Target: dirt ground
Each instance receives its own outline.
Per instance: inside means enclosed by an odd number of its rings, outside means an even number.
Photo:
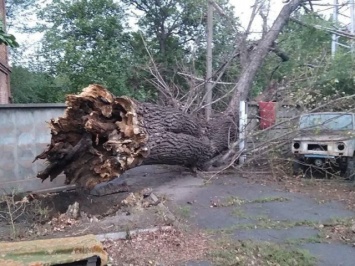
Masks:
[[[338,180],[307,179],[279,174],[275,175],[266,169],[254,169],[247,172],[230,172],[216,176],[199,173],[197,176],[182,168],[165,166],[142,166],[127,172],[122,178],[98,187],[89,193],[84,191],[69,191],[38,197],[19,219],[12,224],[7,215],[1,222],[0,240],[7,241],[71,236],[91,233],[98,235],[115,232],[126,232],[124,239],[114,240],[107,239],[103,244],[110,256],[110,265],[201,265],[352,265],[355,258],[354,246],[355,242],[355,188],[352,183]],[[128,233],[134,229],[155,228],[155,231],[132,236]],[[76,201],[80,207],[79,215],[73,217],[73,210],[68,212],[68,206],[74,206]],[[8,212],[6,205],[1,204],[1,214]],[[11,211],[15,210],[17,205],[13,205]],[[120,193],[113,192],[121,189]]]
[[[110,190],[110,184],[93,191],[73,190],[40,195],[32,194],[36,198],[28,204],[19,204],[24,196],[12,198],[2,198],[0,205],[0,240],[23,240],[74,235],[81,235],[86,233],[101,234],[109,232],[132,230],[139,228],[149,228],[155,226],[171,225],[173,219],[163,204],[165,200],[163,195],[156,199],[157,202],[150,202],[152,198],[143,196],[144,191],[155,187],[169,178],[183,175],[185,169],[179,167],[159,166],[152,167],[140,167],[127,172],[121,178],[117,180],[119,184],[114,186],[114,191]],[[69,206],[76,202],[79,204],[79,213],[80,219],[74,219],[66,214]],[[23,212],[13,224],[9,218],[9,214],[13,213],[16,215]],[[129,181],[122,186],[121,179]],[[126,205],[122,202],[127,199]]]
[[[135,237],[129,239],[117,241],[109,241],[104,242],[104,246],[111,257],[111,261],[112,265],[134,265],[138,266],[155,265],[184,265],[189,261],[197,261],[205,258],[208,251],[212,248],[211,245],[212,242],[207,235],[197,231],[183,229],[181,228],[174,228],[167,230],[160,230],[156,232],[141,234]]]

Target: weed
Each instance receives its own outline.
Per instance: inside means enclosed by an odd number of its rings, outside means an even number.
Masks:
[[[246,214],[244,210],[239,207],[235,207],[232,212],[232,216],[233,215],[239,218],[249,218]]]
[[[16,201],[15,198],[16,194],[13,190],[12,193],[7,195],[8,194],[3,194],[0,198],[0,203],[3,207],[4,205],[4,210],[0,210],[0,220],[2,220],[9,224],[11,227],[11,239],[15,239],[17,235],[16,225],[15,224],[18,219],[23,215],[25,211],[27,206],[27,202],[23,201]]]
[[[289,201],[289,199],[288,198],[280,197],[266,197],[264,198],[257,199],[247,202],[250,203],[259,203],[276,202],[282,202]]]
[[[259,229],[286,229],[295,227],[300,226],[305,226],[316,227],[317,229],[317,223],[307,220],[296,221],[284,220],[279,220],[281,221],[271,219],[266,216],[258,216],[260,217],[256,217],[256,219],[255,223],[240,224],[236,224],[226,228],[222,228],[217,230],[217,231],[225,233],[231,233],[237,230]],[[248,217],[251,218],[253,217]]]
[[[253,226],[256,228],[276,229],[285,229],[300,226],[309,226],[314,227],[316,226],[315,222],[307,220],[294,221],[286,220],[273,220],[267,217],[264,216],[259,218],[257,223]]]
[[[191,207],[188,205],[184,205],[186,206],[179,206],[179,208],[177,210],[177,215],[183,219],[188,219],[191,215]]]
[[[333,218],[325,222],[324,221],[324,226],[331,226],[340,225],[349,227],[353,225],[354,223],[354,217],[347,217],[345,218]]]
[[[2,195],[0,195],[0,221],[4,222],[10,226],[10,230],[9,237],[12,239],[16,239],[25,232],[20,232],[21,225],[19,228],[18,224],[24,222],[27,224],[31,223],[32,225],[39,224],[43,224],[50,219],[50,214],[51,210],[47,206],[43,207],[41,200],[34,198],[31,194],[24,197],[16,192],[16,190],[12,190],[11,193],[4,191]]]
[[[319,233],[316,235],[305,238],[301,238],[287,239],[284,243],[291,245],[296,245],[308,243],[324,243],[325,241],[325,236],[321,233]]]
[[[224,207],[233,206],[239,206],[245,203],[245,200],[239,198],[234,196],[229,196],[226,200],[226,201],[223,205]]]
[[[253,200],[247,200],[241,199],[235,196],[230,196],[223,201],[224,202],[219,202],[215,204],[219,207],[223,207],[238,206],[248,203],[258,203],[277,202],[282,202],[289,201],[289,199],[284,197],[269,197],[261,198]]]
[[[32,220],[37,223],[43,224],[49,220],[50,218],[50,214],[52,210],[47,206],[43,207],[40,201],[38,200],[34,200],[31,205],[31,210],[27,212],[27,214],[26,215],[30,217],[33,216]]]
[[[267,242],[241,241],[229,241],[223,240],[217,243],[217,248],[210,252],[208,255],[215,265],[231,266],[234,265],[281,265],[285,266],[292,265],[301,265],[310,266],[316,264],[316,260],[308,251],[296,248],[291,245],[280,245]]]

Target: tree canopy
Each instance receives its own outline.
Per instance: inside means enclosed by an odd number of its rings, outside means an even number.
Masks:
[[[206,1],[185,0],[181,1],[169,0],[154,1],[150,0],[139,1],[87,0],[55,0],[47,2],[46,6],[38,5],[39,1],[7,0],[9,22],[12,26],[25,32],[44,34],[32,64],[19,66],[15,61],[12,80],[15,102],[44,102],[63,101],[66,93],[75,92],[91,83],[98,83],[108,87],[115,94],[132,96],[140,100],[150,101],[165,100],[171,96],[179,101],[201,101],[204,96],[203,90],[206,67],[206,26],[207,6]],[[299,10],[287,24],[277,39],[252,83],[252,89],[249,95],[250,100],[272,86],[290,89],[295,100],[314,102],[325,96],[350,94],[354,94],[354,57],[349,56],[349,49],[339,48],[337,54],[332,58],[330,47],[331,33],[324,29],[332,27],[332,22],[316,13],[305,12]],[[222,82],[214,84],[213,99],[222,99],[213,104],[215,108],[224,108],[230,98],[230,93],[259,42],[247,37],[247,29],[241,27],[231,4],[226,0],[215,1],[223,12],[214,9],[213,32],[213,79]],[[22,17],[26,10],[39,6],[36,16],[37,25],[30,27]],[[5,34],[0,40],[5,40],[9,46],[16,47],[17,44],[12,35]],[[24,55],[26,47],[20,47],[12,51],[13,58]],[[26,86],[22,76],[27,76],[30,81]],[[168,88],[169,92],[164,96],[165,91],[161,87]],[[342,42],[349,43],[348,39],[342,37]],[[201,107],[197,106],[188,110],[197,110]],[[192,89],[199,93],[191,95]],[[158,70],[161,78],[157,77]]]
[[[43,58],[43,62],[48,68],[48,72],[54,76],[61,75],[66,75],[69,81],[68,88],[68,92],[76,92],[81,88],[91,83],[99,83],[104,85],[111,89],[116,95],[129,94],[126,83],[127,73],[129,66],[129,53],[125,48],[128,44],[128,36],[125,32],[122,24],[124,20],[122,8],[116,3],[111,0],[99,0],[95,1],[85,0],[77,1],[54,1],[46,6],[39,14],[41,19],[45,22],[43,28],[44,36],[44,40],[41,52]]]
[[[5,29],[4,25],[2,21],[0,21],[0,44],[4,44],[11,47],[18,47],[18,43],[17,43],[15,38],[12,34],[8,34]]]

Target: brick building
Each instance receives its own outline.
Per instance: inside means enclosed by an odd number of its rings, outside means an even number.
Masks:
[[[10,72],[11,72],[10,68],[8,64],[8,51],[6,46],[4,45],[0,45],[0,104],[5,104],[10,103],[11,99],[10,82]],[[5,26],[6,25],[5,16],[5,0],[0,0],[0,18]]]

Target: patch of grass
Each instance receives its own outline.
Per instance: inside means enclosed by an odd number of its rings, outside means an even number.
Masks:
[[[290,200],[290,199],[283,197],[266,197],[253,200],[247,200],[241,199],[235,196],[229,196],[225,201],[220,204],[220,206],[224,207],[235,206],[239,206],[248,203],[259,203],[278,202],[285,202]]]
[[[242,208],[238,207],[235,207],[232,212],[232,215],[237,217],[240,218],[250,218],[245,212]]]
[[[239,206],[245,203],[245,200],[239,198],[234,196],[229,196],[226,200],[222,205],[223,205],[223,207],[235,206]]]
[[[271,219],[266,216],[261,216],[257,217],[247,217],[257,219],[254,223],[240,224],[236,224],[232,226],[216,230],[214,231],[222,232],[228,234],[232,233],[236,230],[242,230],[263,229],[286,229],[295,227],[300,226],[307,226],[314,227],[318,228],[318,224],[312,221],[306,220],[297,221],[281,220],[280,221],[274,220]]]
[[[229,197],[222,201],[218,199],[212,202],[212,205],[215,207],[225,207],[236,206],[240,206],[244,204],[251,203],[258,203],[277,202],[285,202],[290,200],[290,199],[283,197],[266,197],[253,200],[248,200],[242,199],[238,197],[234,196],[229,196]]]
[[[289,201],[289,199],[284,197],[267,197],[263,198],[257,199],[247,202],[250,203],[259,203],[276,202],[282,202]]]
[[[355,218],[353,217],[347,217],[345,218],[333,218],[323,223],[325,227],[326,226],[330,226],[341,225],[349,227],[353,225]]]
[[[325,237],[321,233],[317,233],[319,234],[306,238],[302,238],[288,239],[284,242],[287,244],[292,245],[296,245],[308,243],[324,243],[325,241]]]
[[[180,206],[177,210],[177,216],[178,216],[183,219],[187,219],[191,217],[191,206],[187,205],[183,206]]]
[[[243,241],[230,241],[222,240],[214,250],[209,252],[208,256],[213,261],[214,265],[221,266],[248,265],[281,265],[285,266],[292,265],[300,265],[309,266],[316,265],[316,259],[306,250],[296,248],[291,245],[280,245],[267,242]]]
[[[309,226],[314,227],[315,225],[316,224],[312,221],[307,220],[295,221],[283,220],[279,221],[266,218],[262,217],[264,218],[259,219],[257,224],[255,225],[259,228],[276,229],[285,229],[300,226]]]

